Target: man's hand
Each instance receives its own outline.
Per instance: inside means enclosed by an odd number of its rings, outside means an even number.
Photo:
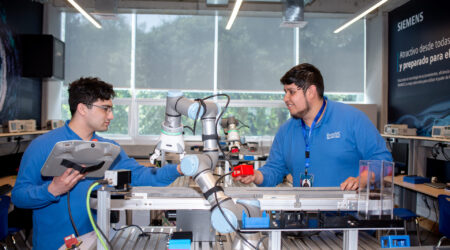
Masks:
[[[52,195],[57,196],[61,195],[69,191],[82,179],[86,176],[86,173],[81,175],[79,171],[68,168],[61,176],[55,177],[54,177],[52,181],[48,187],[48,190]]]
[[[177,170],[180,175],[184,175],[182,171],[181,170],[181,166],[179,163],[177,166]]]
[[[342,183],[340,185],[341,190],[357,190],[359,187],[359,177],[349,177]]]
[[[361,187],[366,187],[369,171],[365,170],[357,177],[350,177],[342,183],[341,182],[340,188],[341,186],[341,190],[356,190],[360,188],[360,178],[362,178],[361,181]],[[370,183],[374,183],[375,181],[375,174],[372,172],[370,172]]]
[[[234,178],[234,180],[239,181],[245,184],[247,184],[254,183],[258,185],[262,183],[264,178],[261,172],[257,170],[255,170],[253,175],[242,176],[238,176]]]

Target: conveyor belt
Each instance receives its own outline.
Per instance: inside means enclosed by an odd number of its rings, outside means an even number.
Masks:
[[[119,250],[120,249],[148,249],[163,250],[167,249],[167,245],[170,234],[176,230],[175,227],[143,227],[144,232],[148,232],[148,236],[143,236],[139,237],[140,232],[137,228],[131,227],[116,233],[116,234],[111,242],[113,245],[113,249]],[[338,249],[342,249],[343,243],[342,238],[342,234],[329,231],[324,231],[310,236],[282,236],[282,250],[303,249],[310,249],[314,250],[325,249],[329,250]],[[230,239],[230,235],[222,235],[216,239],[222,239],[215,242],[194,242],[190,245],[192,250],[220,250],[231,250],[232,243]],[[365,233],[361,232],[358,237],[359,241],[358,245],[358,249],[367,250],[380,248],[379,242],[373,237]],[[262,243],[267,247],[267,240]]]
[[[301,238],[296,237],[284,236],[282,238],[282,250],[297,249],[335,249],[342,249],[343,243],[342,234],[336,234],[331,231],[323,231],[319,233],[319,234]],[[358,239],[358,249],[365,250],[375,249],[379,249],[380,245],[378,241],[373,237],[366,233],[360,232]]]

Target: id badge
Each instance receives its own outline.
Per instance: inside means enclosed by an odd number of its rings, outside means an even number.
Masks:
[[[314,176],[311,174],[301,174],[300,179],[300,186],[303,187],[312,187],[313,185]]]

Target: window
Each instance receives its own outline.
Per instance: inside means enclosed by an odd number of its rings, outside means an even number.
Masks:
[[[130,87],[131,57],[131,15],[125,14],[117,15],[116,19],[106,21],[102,21],[102,29],[97,29],[80,14],[66,13],[65,17],[65,32],[66,54],[65,73],[66,71],[65,83],[69,83],[77,79],[82,76],[96,76],[107,82],[111,83],[116,87]]]
[[[229,31],[225,30],[227,18],[220,18],[218,46],[219,44],[218,59],[218,90],[238,90],[247,92],[260,91],[267,91],[278,92],[282,89],[279,79],[288,69],[295,65],[294,50],[294,29],[282,28],[279,27],[281,21],[280,17],[240,17]]]
[[[213,79],[214,54],[214,17],[210,16],[189,16],[157,15],[143,14],[137,15],[136,36],[136,88],[141,89],[194,89],[203,90],[207,89],[212,90],[211,80]]]
[[[146,14],[119,14],[116,19],[102,20],[103,29],[97,30],[79,14],[66,13],[63,25],[67,53],[65,85],[82,76],[95,76],[114,85],[116,92],[114,118],[108,132],[102,134],[125,143],[150,142],[158,138],[165,111],[165,100],[168,89],[182,90],[187,98],[202,98],[215,94],[228,94],[232,100],[223,117],[234,116],[241,121],[241,136],[273,137],[279,126],[289,118],[289,113],[283,102],[283,93],[279,78],[291,67],[302,62],[308,62],[317,66],[324,76],[326,94],[329,99],[352,102],[364,101],[364,22],[360,21],[337,35],[332,32],[336,24],[348,17],[306,16],[307,25],[304,29],[280,28],[281,18],[268,16],[239,16],[230,31],[224,29],[228,18],[215,15],[168,15]],[[71,119],[67,101],[67,92],[64,88],[62,101],[63,119]],[[183,116],[183,124],[193,127],[193,121]],[[201,135],[201,122],[197,122],[195,135]],[[216,101],[223,107],[227,99],[219,96]],[[192,131],[185,129],[185,136],[193,136]]]
[[[359,21],[337,34],[334,34],[333,31],[341,20],[340,18],[313,17],[308,19],[308,23],[305,28],[300,31],[300,46],[299,50],[300,54],[300,62],[307,62],[313,64],[320,69],[324,79],[325,90],[329,98],[345,101],[363,101],[364,89],[364,71],[363,67],[364,57],[364,21]]]

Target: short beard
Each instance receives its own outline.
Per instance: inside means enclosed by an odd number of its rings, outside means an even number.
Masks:
[[[306,100],[305,99],[306,104],[306,108],[305,109],[294,114],[291,114],[291,116],[297,119],[301,119],[309,112],[311,108],[308,101]]]

